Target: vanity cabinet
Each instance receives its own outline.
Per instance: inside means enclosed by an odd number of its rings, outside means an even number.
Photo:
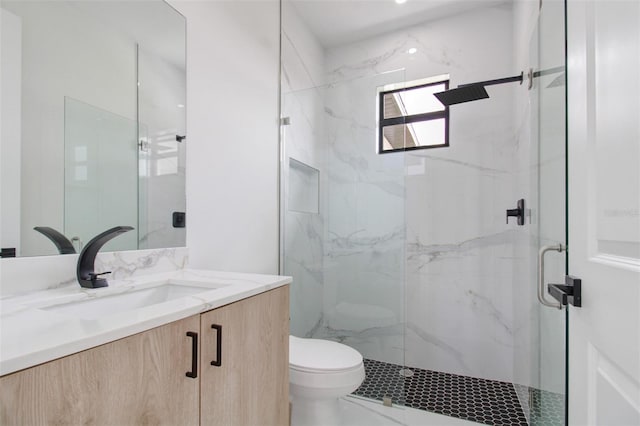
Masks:
[[[209,426],[256,425],[289,425],[288,380],[289,299],[287,286],[219,308],[201,315],[202,346],[201,351],[201,424]]]
[[[288,425],[288,365],[289,297],[287,285],[225,306],[75,354],[5,376],[0,379],[0,425],[92,424],[104,425]]]
[[[199,316],[193,316],[173,323],[18,372],[4,376],[0,380],[0,425],[57,425],[68,424],[123,425],[129,424],[186,425],[198,425],[199,381],[185,377],[185,372],[191,369],[191,345],[186,333],[199,330]]]

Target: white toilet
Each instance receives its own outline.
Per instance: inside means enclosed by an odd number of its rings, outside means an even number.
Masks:
[[[349,394],[358,388],[364,380],[365,374],[362,355],[357,351],[346,345],[326,340],[301,338],[290,336],[289,357],[290,393],[292,406],[291,419],[291,426],[332,425],[340,425],[338,398]]]

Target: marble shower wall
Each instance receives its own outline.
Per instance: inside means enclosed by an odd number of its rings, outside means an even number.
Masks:
[[[305,26],[289,3],[283,4],[282,57],[282,117],[287,117],[289,124],[282,126],[283,150],[282,184],[283,232],[283,273],[294,276],[291,292],[291,333],[301,336],[329,338],[345,342],[359,349],[366,357],[390,359],[402,364],[403,357],[402,346],[404,247],[404,161],[402,156],[378,156],[369,141],[375,140],[375,95],[377,86],[404,80],[404,72],[325,85],[325,62],[326,52]],[[320,171],[319,208],[317,213],[296,211],[290,207],[292,193],[290,189],[290,157]]]
[[[512,309],[513,296],[522,284],[513,277],[514,242],[521,231],[513,222],[505,225],[505,209],[514,208],[518,195],[514,181],[514,157],[517,147],[512,113],[515,94],[527,90],[524,86],[513,85],[489,88],[491,99],[451,107],[450,147],[377,156],[406,163],[405,204],[406,231],[399,226],[399,241],[406,237],[406,273],[395,276],[388,274],[389,285],[406,302],[404,356],[407,365],[428,369],[506,381],[513,381],[514,336],[518,333],[516,315]],[[364,41],[329,49],[326,56],[327,82],[357,81],[403,67],[407,81],[443,74],[450,74],[451,85],[520,74],[513,61],[512,6],[501,5],[436,20]],[[373,291],[366,281],[355,278],[347,285],[362,298],[370,298]],[[382,265],[373,255],[369,262],[359,265],[365,272]],[[366,230],[369,235],[384,235],[384,227],[372,223]],[[331,165],[340,162],[340,153],[333,150],[329,153]],[[341,230],[340,236],[359,230],[356,225]],[[373,155],[375,138],[369,137],[369,150]],[[413,56],[407,52],[412,47],[418,50]],[[383,355],[377,359],[394,362]],[[325,287],[334,285],[327,280]],[[357,121],[349,127],[357,128]]]
[[[387,84],[404,81],[404,70],[333,82],[327,86],[325,108],[325,125],[327,133],[327,169],[328,177],[326,222],[324,304],[325,323],[316,335],[341,341],[359,350],[364,357],[402,364],[404,360],[404,319],[405,209],[404,156],[392,154],[380,155],[376,153],[376,89]]]
[[[505,225],[505,209],[514,208],[517,199],[533,197],[532,156],[529,95],[525,84],[489,87],[490,99],[451,107],[450,148],[376,155],[375,120],[376,87],[448,73],[451,85],[516,75],[528,64],[529,34],[536,19],[520,10],[516,18],[513,4],[485,7],[439,19],[366,40],[323,49],[285,1],[283,13],[283,116],[290,117],[291,124],[283,127],[285,162],[290,156],[320,170],[320,209],[317,215],[288,211],[288,167],[284,167],[284,273],[294,277],[292,292],[292,330],[293,334],[338,340],[357,348],[365,357],[421,368],[531,385],[535,380],[536,311],[530,286],[535,278],[533,258],[537,245],[530,226]],[[520,28],[518,18],[530,25]]]

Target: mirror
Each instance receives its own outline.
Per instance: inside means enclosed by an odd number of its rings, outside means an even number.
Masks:
[[[49,255],[77,252],[94,236],[113,226],[132,226],[135,230],[110,241],[102,250],[109,251],[185,246],[186,67],[185,56],[186,23],[184,17],[163,1],[1,1],[0,5],[1,29],[1,85],[0,186],[0,245],[3,257]]]

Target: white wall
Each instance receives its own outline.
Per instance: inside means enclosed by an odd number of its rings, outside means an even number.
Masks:
[[[187,245],[190,250],[191,267],[262,273],[276,273],[278,269],[278,126],[279,4],[274,1],[171,1],[172,5],[187,18],[187,127],[188,131],[187,168]]]

